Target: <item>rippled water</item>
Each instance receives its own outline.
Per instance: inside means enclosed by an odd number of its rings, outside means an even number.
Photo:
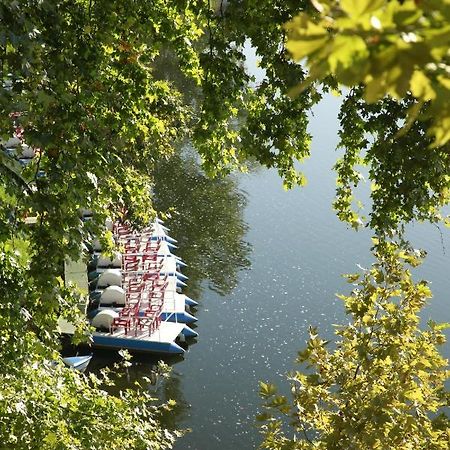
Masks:
[[[219,182],[211,182],[201,175],[194,160],[177,161],[175,172],[168,166],[162,167],[157,188],[161,208],[176,207],[168,223],[172,236],[180,241],[179,253],[191,266],[184,272],[191,277],[189,294],[201,302],[195,314],[198,318],[199,341],[190,347],[184,358],[168,360],[173,366],[172,377],[158,388],[161,398],[175,398],[179,404],[166,419],[169,425],[193,430],[176,443],[176,449],[208,450],[215,446],[223,450],[248,450],[258,448],[259,437],[254,418],[259,409],[258,380],[269,380],[287,388],[283,376],[293,365],[294,358],[306,339],[309,324],[317,325],[324,336],[332,337],[333,324],[347,321],[340,301],[335,298],[335,293],[349,291],[340,274],[358,271],[357,265],[366,266],[370,263],[370,233],[366,230],[356,233],[338,221],[331,208],[335,179],[331,168],[337,156],[334,150],[336,144],[338,99],[330,98],[317,107],[311,126],[313,137],[313,157],[303,166],[310,183],[304,188],[285,192],[276,173],[264,170]],[[442,230],[443,238],[434,226],[416,225],[410,229],[410,237],[414,245],[428,249],[429,255],[426,262],[417,272],[417,276],[431,279],[435,297],[423,316],[450,322],[449,271],[450,240],[448,230]],[[149,374],[153,360],[137,359],[127,374],[128,382]],[[108,360],[97,355],[96,365],[106,364]],[[450,356],[448,345],[444,351]]]

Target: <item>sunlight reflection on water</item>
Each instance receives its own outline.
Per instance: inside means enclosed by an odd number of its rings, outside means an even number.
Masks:
[[[199,333],[198,342],[190,347],[184,358],[168,360],[173,366],[173,376],[157,390],[162,398],[174,398],[178,404],[173,413],[166,415],[167,425],[193,429],[176,444],[176,449],[207,450],[218,443],[221,450],[248,450],[257,448],[259,438],[254,419],[259,407],[258,380],[275,382],[286,392],[287,386],[283,379],[285,373],[293,368],[296,354],[306,339],[309,324],[318,326],[323,337],[332,337],[333,324],[347,322],[342,306],[335,293],[349,291],[340,274],[357,271],[357,264],[364,266],[370,265],[370,232],[366,230],[356,233],[338,221],[331,207],[335,186],[335,177],[331,168],[337,156],[334,150],[336,144],[338,99],[330,98],[317,107],[311,126],[313,138],[312,157],[304,166],[309,182],[304,189],[284,192],[276,172],[261,170],[222,182],[212,182],[203,177],[192,160],[175,171],[167,167],[163,170],[156,190],[159,197],[159,209],[176,208],[167,224],[171,229],[171,235],[179,241],[179,252],[190,266],[185,272],[190,278],[187,293],[200,302],[195,314],[199,319],[196,329]],[[440,235],[432,226],[416,225],[409,232],[413,243],[428,250],[429,256],[417,275],[432,280],[435,298],[424,314],[450,323],[450,306],[448,278],[449,256],[443,253]],[[153,360],[142,357],[128,371],[128,382],[149,375]],[[450,239],[444,229],[444,245],[450,253]],[[449,356],[448,345],[444,351]]]

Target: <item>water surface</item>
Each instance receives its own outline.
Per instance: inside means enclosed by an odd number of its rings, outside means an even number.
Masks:
[[[206,450],[216,447],[222,450],[248,450],[258,448],[259,437],[254,418],[261,403],[258,394],[258,380],[275,382],[286,389],[284,374],[293,367],[296,354],[306,341],[309,324],[318,326],[323,337],[332,337],[333,324],[347,322],[341,302],[335,298],[335,293],[350,291],[340,274],[359,271],[357,265],[366,266],[370,264],[370,231],[355,232],[338,221],[331,207],[335,186],[335,174],[330,170],[336,158],[338,99],[330,97],[317,107],[311,123],[311,132],[313,136],[312,157],[303,167],[310,183],[304,188],[286,192],[282,188],[280,179],[274,171],[258,170],[251,174],[214,182],[204,178],[193,159],[177,161],[177,171],[162,166],[157,190],[161,209],[175,208],[168,223],[172,236],[180,241],[179,253],[191,266],[184,272],[191,277],[187,293],[200,302],[197,310],[199,338],[182,359],[169,360],[173,366],[172,377],[158,388],[160,397],[177,399],[178,405],[166,419],[169,425],[193,430],[176,443],[176,449]],[[423,316],[450,323],[449,272],[450,239],[448,231],[444,229],[442,239],[439,230],[431,225],[417,225],[411,227],[409,235],[413,243],[428,250],[429,255],[425,263],[417,272],[417,276],[431,280],[435,297]],[[152,360],[140,358],[127,372],[129,382],[149,374]],[[447,345],[443,352],[450,354]]]

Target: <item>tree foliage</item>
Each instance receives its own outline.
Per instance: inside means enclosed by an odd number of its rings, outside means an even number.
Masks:
[[[369,223],[381,236],[413,219],[441,220],[440,208],[449,201],[447,49],[448,37],[448,2],[425,1],[413,2],[238,0],[211,3],[198,0],[112,1],[101,0],[1,0],[0,5],[0,136],[3,151],[13,135],[19,142],[16,150],[0,152],[0,193],[1,335],[0,442],[19,448],[30,448],[30,442],[40,442],[42,448],[103,448],[100,439],[106,432],[101,420],[93,421],[90,430],[75,425],[77,407],[88,415],[103,418],[102,405],[115,417],[117,431],[104,438],[111,449],[120,445],[138,448],[166,448],[172,441],[161,428],[136,406],[140,395],[108,396],[97,382],[47,363],[57,357],[58,342],[57,319],[61,314],[77,323],[77,339],[89,335],[76,307],[81,295],[61,280],[63,260],[86,256],[85,244],[98,234],[106,248],[111,248],[110,236],[102,229],[106,217],[126,219],[137,225],[148,222],[155,212],[152,207],[153,178],[157,161],[172,156],[188,138],[196,144],[207,175],[220,175],[237,168],[245,170],[249,159],[278,170],[287,188],[305,183],[295,164],[309,155],[308,113],[322,95],[312,81],[321,79],[324,92],[341,84],[355,86],[345,98],[341,113],[341,144],[345,156],[337,163],[338,193],[335,205],[340,217],[356,227],[362,222],[353,206],[352,189],[362,178],[357,165],[367,164],[373,188],[373,206]],[[246,64],[245,48],[253,47],[265,76],[259,81],[253,79]],[[25,166],[15,159],[27,145],[34,149],[35,157]],[[92,221],[81,221],[81,209],[90,209],[95,213]],[[288,49],[298,58],[308,57],[306,68],[290,59]],[[302,89],[296,97],[288,95],[290,87],[300,82]],[[49,387],[52,380],[57,381],[52,398]],[[166,61],[177,68],[176,73],[167,70]],[[61,397],[68,406],[54,407]],[[33,217],[37,223],[30,227],[25,219]],[[88,438],[98,430],[99,440]],[[27,433],[19,434],[26,422]]]
[[[432,119],[429,135],[434,136],[434,145],[439,146],[446,144],[450,139],[450,82],[448,70],[448,50],[450,42],[450,2],[430,0],[417,1],[355,0],[312,0],[315,12],[302,12],[287,24],[288,38],[287,46],[296,60],[306,57],[310,75],[299,88],[303,89],[306,85],[316,80],[321,80],[331,74],[338,82],[347,86],[364,85],[364,99],[370,104],[388,95],[399,101],[410,93],[417,101],[410,108],[405,128],[418,117]],[[429,107],[423,107],[429,101]]]
[[[50,367],[48,361],[56,359],[59,346],[57,320],[61,315],[77,324],[77,339],[88,337],[88,331],[76,308],[81,296],[61,279],[64,260],[86,256],[85,244],[98,234],[106,248],[111,248],[110,236],[102,229],[106,217],[126,219],[138,225],[152,218],[152,184],[156,161],[172,155],[184,139],[193,137],[209,174],[225,173],[244,164],[249,156],[270,167],[276,167],[289,187],[302,180],[293,168],[295,159],[307,156],[306,109],[312,102],[309,92],[292,101],[282,88],[293,74],[302,75],[299,67],[278,54],[275,65],[271,60],[283,39],[270,40],[286,18],[280,17],[272,27],[270,17],[263,20],[269,29],[259,44],[267,54],[263,67],[270,68],[269,80],[257,88],[250,87],[242,47],[248,36],[236,11],[231,21],[214,12],[207,1],[133,1],[110,2],[103,0],[22,0],[0,2],[0,49],[1,71],[0,102],[1,171],[0,246],[5,282],[1,284],[2,376],[0,422],[1,441],[6,447],[25,448],[40,444],[41,448],[167,448],[173,439],[146,415],[144,408],[134,408],[142,395],[127,393],[123,398],[107,395],[96,382],[60,368]],[[160,68],[165,54],[178,68],[177,78]],[[83,410],[92,420],[90,429],[77,426],[77,410]],[[17,160],[28,145],[36,156],[23,166]],[[117,428],[106,436],[104,406],[111,416],[110,426]],[[81,221],[80,210],[89,209],[95,213],[92,221]],[[259,39],[257,23],[250,28],[255,42]],[[26,218],[34,218],[35,224],[29,227]],[[50,395],[50,383],[54,383],[54,396]],[[27,433],[19,434],[26,422]],[[6,148],[15,137],[14,148]],[[19,406],[14,410],[14,395]],[[185,95],[186,84],[192,90]]]
[[[441,221],[441,207],[448,203],[450,179],[448,149],[450,116],[448,60],[450,5],[447,1],[365,1],[315,1],[286,25],[287,47],[295,60],[305,59],[309,74],[292,92],[298,92],[316,82],[350,87],[351,91],[345,97],[341,110],[341,146],[345,153],[336,166],[338,174],[337,198],[335,204],[339,217],[356,228],[363,223],[354,202],[353,189],[363,178],[358,166],[367,165],[372,187],[372,208],[369,223],[377,232],[388,232],[414,219]]]
[[[417,266],[420,262],[420,253],[403,251],[397,244],[376,242],[375,250],[376,262],[363,274],[347,275],[347,279],[354,287],[350,295],[341,295],[347,313],[351,318],[349,326],[338,326],[336,332],[337,340],[335,349],[329,349],[329,343],[320,338],[315,328],[311,328],[306,348],[298,354],[298,362],[306,363],[308,371],[295,371],[289,377],[293,399],[291,406],[285,396],[277,395],[275,387],[261,382],[261,394],[266,398],[265,411],[259,419],[266,421],[262,428],[265,437],[261,448],[273,449],[400,449],[447,449],[450,436],[450,424],[442,408],[449,405],[450,398],[443,386],[448,376],[447,363],[436,348],[444,343],[443,326],[431,322],[427,331],[420,330],[418,314],[431,296],[431,291],[425,281],[414,282],[406,265]],[[286,435],[279,414],[292,418],[292,435]]]
[[[231,167],[245,165],[247,158],[254,158],[265,166],[276,168],[284,180],[285,187],[289,188],[305,182],[303,175],[295,169],[294,162],[309,156],[310,137],[307,131],[307,111],[321,98],[315,91],[306,90],[297,98],[290,98],[287,94],[289,85],[296,80],[303,79],[304,73],[302,67],[288,60],[282,30],[283,24],[301,10],[305,2],[265,0],[263,2],[241,1],[220,2],[221,8],[209,17],[206,50],[201,56],[204,78],[202,89],[204,99],[201,107],[199,127],[195,129],[194,140],[209,173],[215,174],[219,170],[226,171]],[[257,85],[246,67],[244,48],[246,44],[254,48],[259,59],[259,67],[265,71],[265,78]]]
[[[202,35],[195,18],[196,4],[190,9],[182,2],[24,1],[0,3],[0,57],[1,61],[0,114],[1,139],[5,147],[12,136],[20,140],[16,151],[19,157],[24,145],[32,146],[37,155],[23,168],[12,155],[1,152],[1,213],[0,240],[1,304],[0,319],[1,337],[0,440],[2,448],[32,449],[170,448],[175,436],[160,427],[144,388],[115,395],[108,395],[103,383],[93,377],[88,378],[51,362],[58,359],[59,337],[57,321],[60,314],[78,324],[79,336],[87,337],[86,327],[76,308],[80,295],[61,280],[62,264],[66,258],[78,259],[86,242],[95,234],[104,234],[102,227],[106,216],[116,218],[127,207],[130,221],[147,222],[154,212],[151,207],[151,173],[156,158],[173,152],[175,142],[185,135],[190,108],[170,82],[152,77],[152,63],[163,46],[172,47],[183,70],[198,83],[199,77],[198,56],[190,44]],[[80,209],[92,209],[96,215],[93,221],[82,222]],[[35,217],[36,225],[26,225],[26,217]]]
[[[428,221],[439,223],[446,219],[442,208],[449,203],[450,160],[447,147],[428,147],[432,140],[427,135],[427,123],[416,121],[410,126],[406,134],[400,133],[402,126],[407,117],[409,106],[415,102],[409,97],[400,102],[387,97],[373,104],[368,104],[362,97],[360,88],[354,88],[344,99],[339,116],[341,125],[339,146],[344,150],[344,155],[337,161],[335,168],[337,175],[337,188],[334,206],[340,219],[346,221],[356,229],[363,224],[367,224],[379,234],[389,234],[402,231],[405,224],[415,220]],[[364,212],[356,207],[354,189],[365,179],[365,175],[369,178],[372,204],[368,218],[364,218]]]
[[[108,394],[110,379],[106,371],[99,376],[92,375],[86,376],[64,366],[55,350],[55,333],[50,321],[55,320],[53,316],[47,317],[49,309],[27,274],[27,266],[18,260],[18,255],[10,249],[4,249],[0,256],[0,292],[2,300],[0,306],[1,351],[0,368],[0,449],[30,450],[35,449],[131,449],[170,448],[178,433],[166,431],[156,420],[158,409],[154,406],[145,386],[137,384],[134,389],[123,390],[118,397]],[[60,292],[53,292],[55,301],[65,305],[65,298],[58,298],[66,290],[62,285]],[[65,310],[67,317],[75,318],[76,310]],[[39,316],[33,312],[36,307],[44,309]],[[168,408],[171,404],[165,404],[160,409]]]
[[[346,87],[339,118],[341,123],[339,147],[345,152],[335,165],[337,173],[337,193],[334,206],[340,219],[357,228],[364,224],[371,227],[377,235],[375,254],[377,261],[363,276],[351,275],[348,280],[356,285],[350,296],[342,296],[350,321],[349,325],[338,327],[336,348],[330,350],[312,327],[306,349],[299,354],[299,362],[307,364],[307,372],[294,372],[290,377],[293,400],[278,394],[274,386],[261,382],[261,395],[267,399],[262,416],[263,448],[277,449],[342,448],[445,449],[450,439],[449,420],[442,409],[450,404],[444,384],[448,377],[447,364],[436,348],[445,341],[441,330],[447,326],[430,323],[430,330],[422,331],[419,327],[419,314],[431,292],[424,281],[414,283],[404,264],[418,265],[418,256],[400,238],[405,224],[415,220],[442,221],[442,207],[449,203],[450,174],[449,153],[449,84],[448,57],[450,5],[447,1],[393,1],[313,0],[295,17],[286,23],[287,46],[293,58],[308,67],[308,74],[290,93],[294,96],[313,86],[337,90]],[[370,181],[372,206],[367,221],[355,207],[354,190],[364,179],[366,171]],[[385,241],[388,237],[398,240],[399,244]],[[291,418],[289,429],[286,418]]]

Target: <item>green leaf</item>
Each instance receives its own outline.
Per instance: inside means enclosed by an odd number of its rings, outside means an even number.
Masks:
[[[287,49],[295,60],[300,60],[323,47],[329,38],[329,32],[321,25],[315,24],[306,13],[301,13],[285,26],[289,38],[286,43],[286,47]]]
[[[367,47],[363,39],[357,36],[346,36],[338,35],[333,39],[328,60],[330,69],[334,72],[351,67],[356,64],[362,64],[362,61],[366,60],[369,54]]]
[[[269,420],[272,416],[271,414],[267,412],[264,412],[256,415],[256,420],[261,422]]]
[[[291,53],[292,57],[296,60],[300,60],[323,47],[326,43],[328,41],[328,37],[305,36],[301,39],[294,40],[294,39],[288,41],[286,45],[287,50]]]
[[[343,11],[349,16],[353,18],[359,18],[364,15],[369,14],[381,8],[385,4],[384,0],[341,0],[340,5]]]
[[[264,397],[270,397],[274,395],[277,391],[277,389],[275,385],[267,383],[261,382],[260,383],[260,395]]]

